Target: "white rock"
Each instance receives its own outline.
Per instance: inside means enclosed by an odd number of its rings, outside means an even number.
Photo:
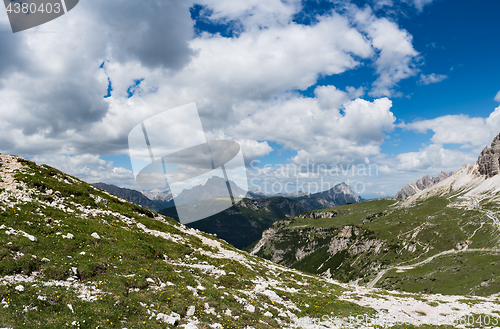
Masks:
[[[151,283],[155,283],[155,281],[153,279],[149,278],[147,278],[146,281]]]
[[[23,232],[24,233],[23,235],[27,238],[33,242],[36,242],[37,240],[37,238],[31,235],[24,232]]]
[[[162,313],[157,314],[156,319],[157,320],[171,325],[175,325],[177,321],[179,321],[181,317],[180,316],[180,315],[174,312],[172,312],[171,315],[167,315]]]
[[[61,236],[65,239],[74,239],[74,235],[70,233],[66,234],[68,235],[63,235]]]
[[[20,285],[19,285],[15,287],[15,291],[16,290],[20,292],[24,291],[25,290],[24,286]]]
[[[47,263],[51,261],[49,259],[44,257],[44,258],[41,259],[41,262],[44,262]]]
[[[97,239],[100,239],[100,236],[95,232],[91,234],[91,236]]]
[[[195,312],[196,308],[195,310],[195,306],[190,306],[188,310],[187,311],[186,316],[189,317],[193,316]]]
[[[255,312],[255,308],[254,306],[249,304],[250,305],[246,305],[245,307],[245,311],[246,310],[251,313],[254,313]]]
[[[85,252],[80,252],[80,255],[85,255],[87,253]]]
[[[95,199],[95,203],[97,204],[101,203],[105,205],[106,206],[107,206],[109,202],[108,201],[108,200],[103,198],[99,196],[98,195]]]
[[[270,312],[268,311],[264,313],[264,316],[271,317],[274,315]]]

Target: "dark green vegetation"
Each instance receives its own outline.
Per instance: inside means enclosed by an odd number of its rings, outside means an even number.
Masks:
[[[247,249],[253,243],[260,239],[263,231],[269,227],[276,220],[287,217],[292,217],[300,213],[316,209],[328,208],[349,203],[354,203],[360,200],[347,185],[341,183],[326,191],[296,198],[279,196],[274,197],[250,199],[246,198],[240,200],[231,208],[199,221],[187,224],[189,227],[196,228],[204,232],[215,234],[239,249]],[[192,206],[187,207],[184,211],[193,211],[201,213],[224,198],[214,198]],[[160,211],[161,214],[178,219],[176,208],[168,208]]]
[[[217,214],[195,222],[188,224],[188,226],[211,234],[215,234],[220,238],[228,242],[239,249],[243,249],[259,239],[263,231],[272,225],[273,221],[295,214],[297,206],[294,201],[283,197],[272,197],[258,200],[243,199],[235,205]],[[160,210],[160,213],[178,220],[176,207]]]
[[[448,206],[457,198],[432,197],[403,208],[393,199],[374,200],[301,214],[297,218],[283,219],[275,222],[268,232],[271,236],[259,242],[263,247],[256,246],[255,254],[293,268],[316,274],[325,274],[345,282],[356,280],[361,284],[368,284],[382,269],[419,263],[436,254],[449,250],[459,250],[458,254],[437,257],[431,262],[420,267],[396,274],[396,269],[388,272],[376,286],[413,292],[427,292],[449,294],[462,294],[489,295],[500,292],[500,271],[494,269],[500,262],[500,254],[496,252],[474,252],[473,249],[499,249],[499,229],[489,217],[480,209]],[[466,253],[459,253],[464,249],[473,250]]]

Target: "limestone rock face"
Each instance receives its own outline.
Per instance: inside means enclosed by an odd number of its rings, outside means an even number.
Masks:
[[[431,177],[427,175],[418,180],[414,183],[410,182],[396,194],[396,198],[403,199],[416,193],[432,186],[446,179],[454,173],[452,171],[448,174],[442,171],[437,177]]]
[[[419,190],[423,190],[438,183],[443,180],[447,178],[453,174],[452,171],[449,175],[443,171],[441,171],[441,173],[436,177],[432,177],[432,178],[428,175],[425,176],[417,181],[415,184],[419,189]]]
[[[397,192],[396,197],[396,198],[400,199],[404,199],[412,195],[417,193],[419,190],[417,186],[412,182],[411,182]]]
[[[478,159],[478,170],[480,174],[485,176],[488,178],[492,177],[496,175],[500,172],[500,134],[494,138],[494,139],[489,148],[486,146],[481,153]]]

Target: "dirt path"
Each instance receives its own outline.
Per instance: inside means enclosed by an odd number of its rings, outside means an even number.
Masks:
[[[12,156],[6,155],[0,155],[0,188],[8,190],[14,190],[17,185],[15,182],[14,175],[18,170],[22,168],[22,164],[18,162],[16,158]]]
[[[476,197],[472,196],[469,196],[470,200],[471,198],[472,206],[483,211],[489,218],[493,219],[494,223],[498,225],[500,228],[500,220],[494,216],[492,212],[489,210],[485,210],[479,203]]]

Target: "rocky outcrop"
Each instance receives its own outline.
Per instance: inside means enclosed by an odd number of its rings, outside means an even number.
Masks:
[[[452,171],[448,174],[442,171],[437,177],[431,177],[427,175],[416,181],[416,183],[411,182],[399,191],[398,191],[395,198],[403,199],[407,198],[407,197],[417,193],[430,187],[446,179],[454,173]]]
[[[300,218],[319,219],[329,218],[333,218],[338,215],[338,213],[334,211],[313,211],[311,212],[303,213],[298,215],[297,217]]]
[[[417,193],[419,190],[417,186],[412,182],[411,182],[397,192],[396,197],[396,198],[401,199],[405,199],[410,196]]]
[[[441,171],[441,173],[436,177],[432,177],[432,178],[428,175],[425,176],[417,181],[415,184],[419,189],[419,190],[423,190],[438,183],[447,178],[453,174],[451,171],[449,175],[447,174],[443,171]]]
[[[478,159],[478,170],[480,174],[488,178],[492,177],[496,175],[500,172],[500,135],[496,136],[491,144],[491,147],[485,147],[481,153]]]

